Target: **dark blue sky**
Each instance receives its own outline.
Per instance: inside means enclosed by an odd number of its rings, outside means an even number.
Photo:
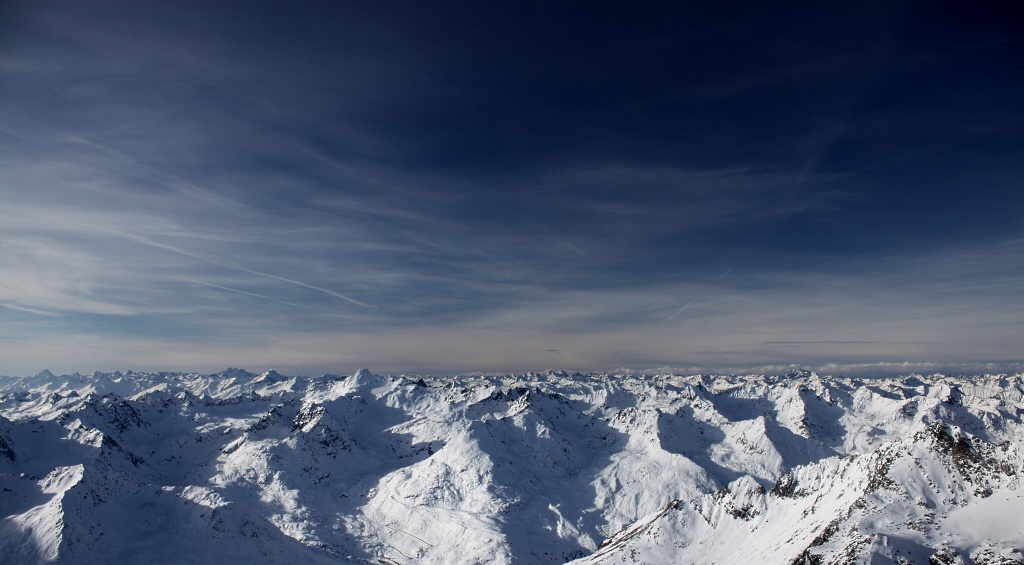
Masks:
[[[84,3],[3,2],[0,16],[0,375],[41,370],[275,368],[294,372],[345,371],[366,365],[378,371],[567,370],[653,369],[784,372],[790,364],[831,372],[1016,371],[1024,359],[1024,11],[1014,3],[878,2],[825,3],[691,2],[640,6],[586,2],[375,3],[311,2]]]

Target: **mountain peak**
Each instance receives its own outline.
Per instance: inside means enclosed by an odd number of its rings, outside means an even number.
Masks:
[[[173,547],[216,559],[228,554],[254,561],[330,563],[350,554],[358,562],[509,563],[714,562],[927,562],[932,555],[982,563],[1022,548],[1018,514],[1024,468],[1023,378],[920,376],[916,380],[692,375],[627,376],[544,373],[456,376],[443,379],[379,376],[364,368],[347,377],[313,379],[231,369],[214,375],[134,372],[0,381],[0,463],[1,503],[0,553],[27,562],[85,562],[174,562]],[[47,545],[26,531],[54,533]],[[153,536],[153,543],[137,544],[139,531]]]
[[[260,375],[256,380],[266,382],[280,382],[287,379],[287,378],[276,371],[272,369]]]

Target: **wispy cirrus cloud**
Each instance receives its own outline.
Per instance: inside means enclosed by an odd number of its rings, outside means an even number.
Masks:
[[[8,357],[33,368],[49,358],[124,365],[186,359],[211,369],[246,361],[296,367],[356,363],[391,369],[467,370],[546,366],[593,369],[624,366],[732,367],[892,363],[922,358],[938,363],[1019,357],[1024,316],[1019,290],[1023,273],[1018,189],[1020,124],[1014,92],[1021,79],[1006,54],[1017,37],[997,25],[959,39],[943,59],[919,31],[904,29],[908,7],[875,6],[890,17],[844,7],[844,26],[822,44],[815,29],[787,25],[791,12],[753,8],[741,23],[715,8],[699,14],[665,8],[654,13],[550,12],[546,23],[587,17],[602,39],[572,35],[588,26],[543,26],[524,5],[492,8],[523,27],[499,27],[490,11],[434,5],[429,15],[381,7],[195,4],[188,8],[14,4],[0,47],[0,71],[9,78],[0,94],[0,335],[19,346]],[[835,16],[814,11],[800,15],[825,24]]]

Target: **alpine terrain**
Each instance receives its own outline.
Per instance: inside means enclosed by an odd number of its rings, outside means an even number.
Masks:
[[[912,376],[888,379],[825,377],[803,372],[782,376],[634,376],[555,373],[444,377],[377,376],[364,369],[350,376],[296,377],[231,369],[214,375],[127,372],[0,378],[0,555],[5,563],[496,563],[538,564],[703,563],[828,563],[997,564],[1024,563],[1024,466],[1024,376]]]

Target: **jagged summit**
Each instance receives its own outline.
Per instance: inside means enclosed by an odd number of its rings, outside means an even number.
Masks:
[[[1024,432],[1024,376],[915,376],[890,379],[858,379],[795,373],[784,376],[649,375],[624,376],[559,372],[453,377],[384,376],[362,369],[349,376],[304,377],[230,369],[215,374],[127,372],[60,376],[45,374],[0,383],[0,552],[20,563],[168,562],[186,553],[222,562],[509,563],[788,563],[1024,563],[1021,478]]]
[[[279,373],[275,370],[270,370],[258,376],[255,380],[261,382],[277,383],[283,381],[288,379]]]
[[[216,374],[218,376],[222,378],[241,379],[253,378],[255,375],[243,369],[237,368],[230,368],[230,367]]]

